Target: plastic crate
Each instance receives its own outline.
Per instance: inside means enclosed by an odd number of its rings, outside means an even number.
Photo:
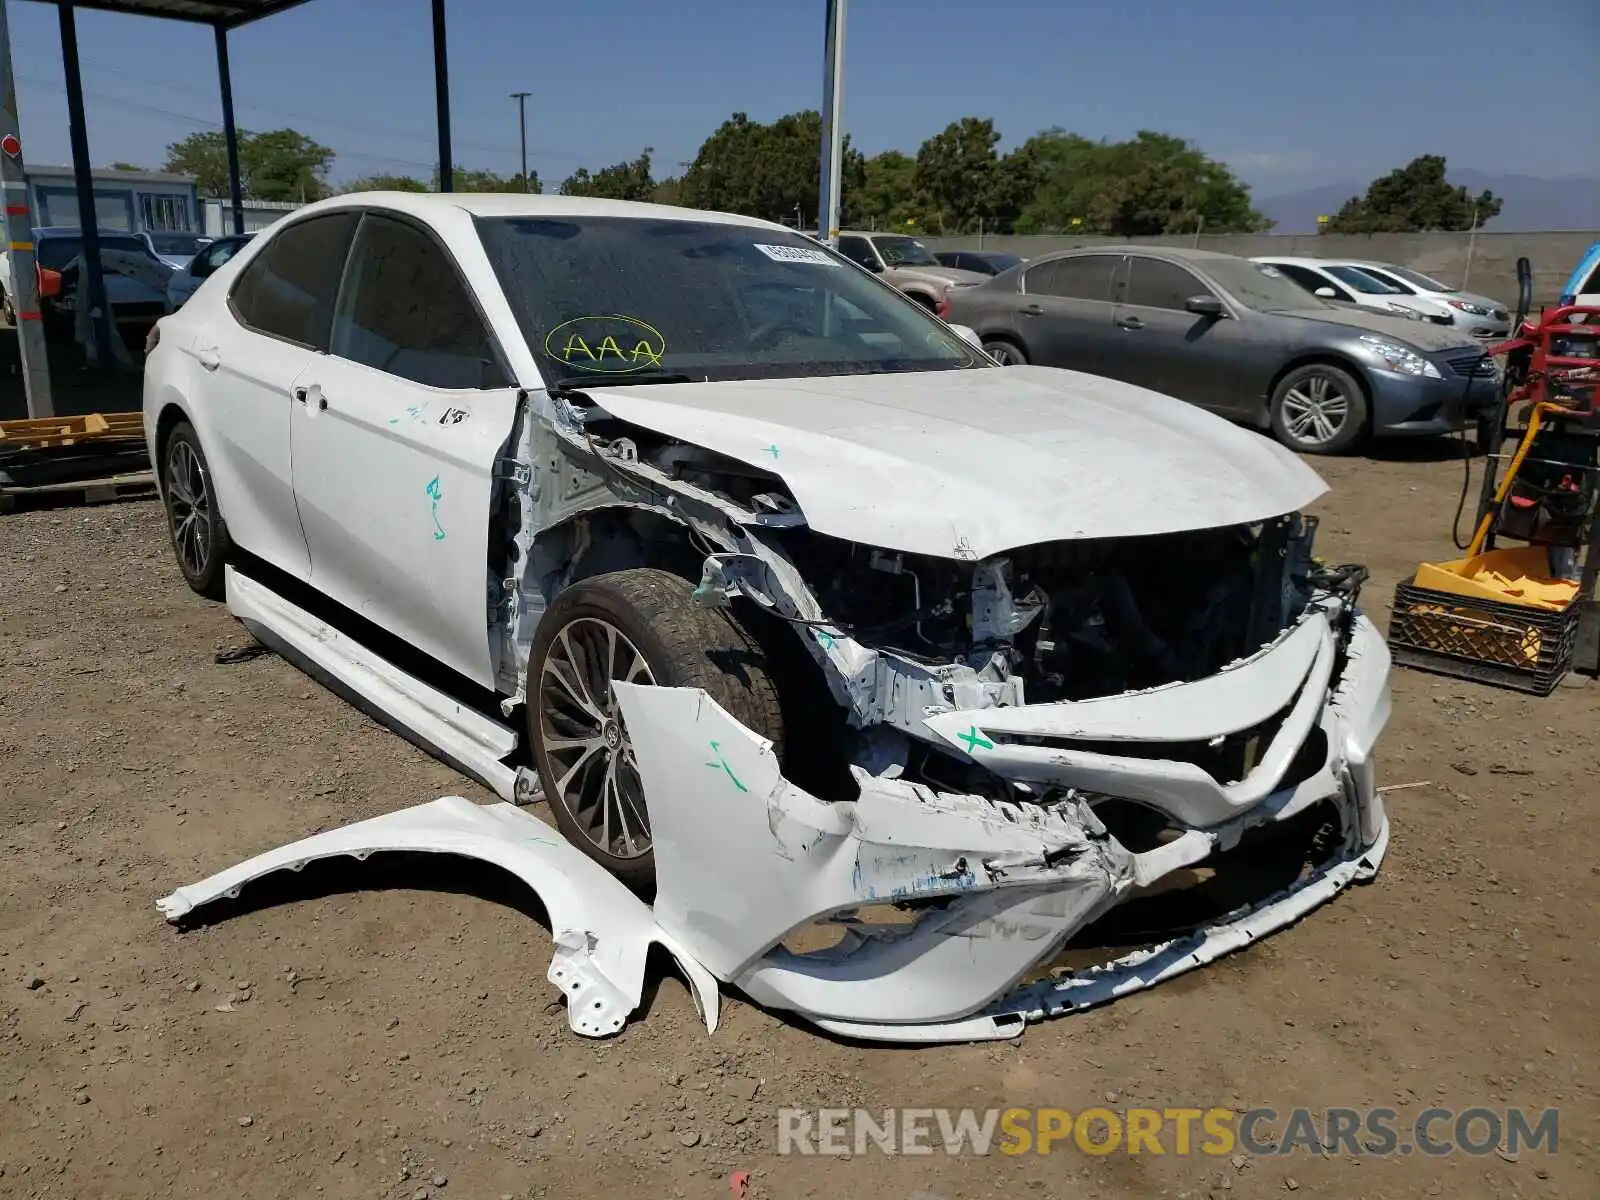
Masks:
[[[1572,664],[1580,604],[1574,603],[1559,612],[1469,598],[1403,583],[1396,587],[1388,637],[1392,658],[1397,664],[1545,696],[1558,686]]]

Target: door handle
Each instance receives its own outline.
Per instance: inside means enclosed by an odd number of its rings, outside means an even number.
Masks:
[[[1129,330],[1136,330],[1144,328],[1144,323],[1139,317],[1127,317],[1125,318],[1118,318],[1115,323],[1121,328]]]
[[[1019,315],[1032,316],[1042,315],[1044,310],[1037,304],[1027,304],[1018,309]]]
[[[201,366],[208,371],[216,371],[220,366],[220,356],[215,348],[208,348],[197,351],[197,358]]]

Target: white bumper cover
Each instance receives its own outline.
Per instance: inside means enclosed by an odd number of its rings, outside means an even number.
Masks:
[[[1389,832],[1370,753],[1389,713],[1389,651],[1369,621],[1358,617],[1342,664],[1327,617],[1316,611],[1271,647],[1209,679],[1100,700],[945,713],[926,721],[932,733],[1004,779],[1066,796],[1047,805],[938,793],[920,785],[857,773],[860,795],[848,803],[820,801],[783,778],[769,743],[737,722],[700,690],[616,685],[652,814],[658,893],[652,910],[544,824],[509,805],[477,806],[453,797],[327,833],[246,862],[160,902],[170,920],[265,873],[327,856],[401,849],[454,853],[494,862],[528,882],[547,904],[558,948],[549,976],[567,991],[572,1028],[591,1037],[613,1033],[638,1001],[648,945],[664,944],[681,963],[710,1026],[715,1024],[716,980],[736,986],[758,1004],[789,1010],[838,1035],[889,1041],[960,1041],[1015,1037],[1028,1022],[1101,1003],[1195,968],[1293,922],[1349,885],[1377,874]],[[1155,882],[1236,845],[1246,830],[1288,819],[1324,802],[1338,812],[1342,839],[1332,855],[1287,889],[1205,927],[1090,970],[1026,983],[1078,930]],[[1134,800],[1164,812],[1182,833],[1152,850],[1134,854],[1111,836],[1092,810],[1094,795]],[[1243,779],[1223,783],[1189,760],[1162,757],[1150,744],[1206,742],[1259,729],[1266,745]],[[821,952],[792,952],[781,944],[820,920],[842,923],[843,939]],[[901,923],[870,923],[858,911],[893,905]],[[1317,733],[1322,762],[1308,764],[1303,749]],[[1121,741],[1138,753],[1110,754],[1107,744]]]

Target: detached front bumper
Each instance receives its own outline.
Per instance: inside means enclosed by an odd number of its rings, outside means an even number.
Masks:
[[[1373,780],[1372,747],[1388,716],[1389,653],[1371,622],[1359,617],[1347,650],[1341,654],[1327,616],[1316,611],[1275,645],[1209,679],[1101,700],[946,713],[927,721],[939,736],[1004,778],[1067,798],[1037,805],[939,793],[919,785],[856,773],[861,792],[855,801],[825,803],[784,779],[770,746],[697,690],[616,685],[652,815],[658,887],[656,921],[716,976],[770,1007],[791,1010],[832,1032],[902,1042],[1013,1037],[1027,1021],[1097,1003],[1200,965],[1297,919],[1349,884],[1375,875],[1387,844],[1387,819]],[[1017,988],[1086,925],[1171,876],[1234,848],[1250,830],[1290,820],[1319,804],[1338,816],[1339,842],[1309,876],[1206,927],[1089,972]],[[1169,818],[1171,839],[1140,853],[1129,850],[1095,815],[1096,797],[1136,801]],[[1220,782],[1183,757],[1197,736],[1206,742],[1251,735],[1267,746],[1242,780]],[[829,919],[843,930],[842,941],[810,954],[784,947],[800,932]],[[870,922],[861,910],[891,905],[904,920]],[[1121,740],[1128,753],[1109,753],[1105,743]]]

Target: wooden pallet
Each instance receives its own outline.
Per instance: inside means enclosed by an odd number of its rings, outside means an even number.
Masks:
[[[75,445],[85,441],[108,439],[142,440],[144,436],[143,414],[138,412],[22,419],[0,422],[0,447],[7,449],[35,449]]]
[[[31,498],[46,500],[75,500],[85,504],[97,504],[154,495],[156,487],[154,472],[148,470],[90,479],[67,481],[25,487],[0,485],[0,513],[11,512],[20,499]]]

